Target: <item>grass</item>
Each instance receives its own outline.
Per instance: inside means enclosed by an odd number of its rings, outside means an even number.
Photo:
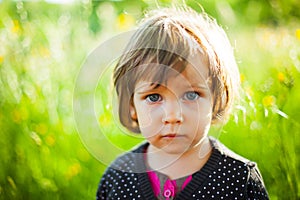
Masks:
[[[82,199],[94,199],[98,182],[108,163],[119,153],[125,151],[141,141],[140,137],[122,134],[116,123],[112,91],[108,85],[109,77],[103,79],[97,86],[93,94],[96,120],[104,135],[97,135],[99,130],[89,126],[90,120],[83,118],[81,124],[86,124],[86,130],[78,133],[78,121],[74,120],[73,105],[73,97],[76,78],[87,54],[102,41],[115,33],[128,29],[134,25],[118,15],[119,11],[108,4],[102,5],[107,9],[111,9],[115,14],[106,20],[100,32],[96,33],[89,28],[91,8],[89,4],[79,4],[64,6],[49,5],[44,3],[16,3],[0,2],[0,125],[1,129],[0,150],[0,199]],[[259,25],[248,27],[242,25],[230,30],[229,35],[235,45],[236,55],[240,67],[242,84],[244,91],[242,100],[227,125],[223,127],[220,134],[216,134],[222,142],[238,153],[258,163],[271,199],[300,199],[299,168],[299,122],[300,107],[299,103],[300,61],[300,45],[299,26],[289,25],[273,27]],[[84,136],[90,135],[97,139],[85,140]],[[109,149],[111,143],[115,143],[115,150]],[[104,25],[116,24],[106,29]]]

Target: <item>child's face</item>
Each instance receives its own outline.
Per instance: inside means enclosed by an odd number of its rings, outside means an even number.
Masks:
[[[133,100],[134,105],[130,109],[132,117],[138,121],[141,133],[154,147],[161,149],[167,153],[176,154],[191,150],[201,145],[197,145],[203,137],[207,135],[211,123],[212,107],[212,99],[209,88],[207,84],[208,74],[208,69],[207,65],[202,65],[196,68],[188,65],[182,73],[177,73],[167,79],[166,84],[154,85],[148,81],[138,81],[135,88]]]

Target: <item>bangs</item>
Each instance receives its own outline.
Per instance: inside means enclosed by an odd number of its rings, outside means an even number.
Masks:
[[[166,51],[164,50],[152,49],[148,49],[148,55],[143,61],[140,65],[135,68],[134,73],[136,78],[132,78],[135,80],[140,80],[145,81],[156,84],[166,84],[167,81],[169,77],[178,75],[184,71],[186,67],[188,62],[183,58],[171,52]]]
[[[119,62],[115,68],[114,79],[115,87],[122,78],[124,81],[122,85],[125,83],[128,87],[126,88],[131,95],[134,90],[134,86],[138,80],[144,80],[153,83],[161,84],[165,82],[168,77],[172,74],[173,75],[180,73],[185,69],[189,59],[200,52],[203,53],[203,49],[196,39],[182,24],[177,21],[164,16],[159,19],[155,18],[143,23],[142,28],[137,29],[129,41],[124,53],[120,58]]]

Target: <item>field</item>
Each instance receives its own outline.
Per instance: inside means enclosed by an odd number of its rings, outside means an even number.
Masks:
[[[103,72],[96,85],[85,94],[83,90],[78,92],[85,82],[78,85],[78,78],[89,54],[106,41],[110,41],[112,36],[132,29],[144,10],[157,6],[152,1],[146,0],[124,1],[78,1],[65,5],[42,2],[0,1],[0,188],[0,199],[94,199],[98,183],[107,165],[116,155],[125,151],[141,141],[141,137],[128,133],[124,134],[116,118],[115,103],[109,76],[111,68]],[[300,141],[299,137],[300,131],[300,26],[299,5],[293,1],[206,1],[200,2],[208,13],[214,16],[225,29],[234,47],[238,64],[240,68],[242,88],[241,99],[236,105],[232,116],[226,126],[214,128],[210,133],[233,150],[257,163],[262,174],[271,199],[300,199]],[[197,1],[186,1],[190,6],[200,9]],[[161,5],[167,5],[172,2],[165,0],[156,2]],[[86,97],[90,99],[78,103],[78,99]]]

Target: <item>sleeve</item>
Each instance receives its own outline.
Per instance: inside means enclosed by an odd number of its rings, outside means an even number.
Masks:
[[[250,171],[247,183],[247,200],[269,200],[268,194],[266,189],[261,175],[256,165],[250,167]]]
[[[108,196],[110,190],[109,186],[111,185],[108,180],[107,178],[109,171],[108,169],[103,175],[100,181],[97,191],[96,196],[96,200],[105,200],[109,197]]]

